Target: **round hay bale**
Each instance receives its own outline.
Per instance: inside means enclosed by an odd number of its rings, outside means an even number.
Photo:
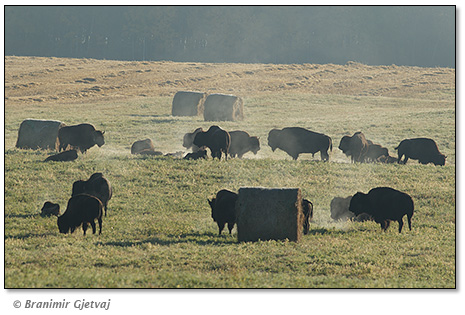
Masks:
[[[133,143],[131,147],[131,154],[140,154],[142,151],[147,150],[154,151],[154,146],[153,141],[149,138],[143,140],[139,140]]]
[[[233,95],[219,94],[209,94],[204,103],[204,117],[205,121],[236,121],[244,119],[243,106],[243,102],[242,98]]]
[[[59,121],[53,120],[48,120],[26,119],[20,125],[16,146],[17,148],[26,149],[45,149],[58,150],[58,130],[63,126],[65,126],[65,124]]]
[[[236,203],[237,221],[238,241],[281,240],[298,241],[301,239],[303,226],[303,215],[301,191],[299,188],[264,188],[256,187],[250,188],[240,188],[238,192],[238,199]]]
[[[202,92],[186,91],[178,91],[175,95],[173,99],[172,106],[172,116],[195,116],[203,114],[203,107],[206,94]]]

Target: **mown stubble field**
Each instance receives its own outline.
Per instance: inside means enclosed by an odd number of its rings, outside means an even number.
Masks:
[[[199,288],[452,288],[456,286],[456,202],[455,73],[454,69],[386,66],[373,67],[354,63],[343,65],[205,64],[195,63],[103,61],[84,59],[5,57],[5,287],[10,288]],[[218,236],[207,201],[221,189],[237,190],[243,186],[300,187],[304,196],[314,203],[315,213],[310,232],[301,242],[265,241],[254,243],[238,243],[235,234]],[[171,99],[178,90],[195,90],[213,93],[230,93],[243,97],[246,119],[240,122],[217,122],[226,130],[240,129],[260,137],[261,149],[257,155],[247,153],[244,159],[191,161],[162,157],[131,156],[130,147],[134,141],[149,137],[154,141],[156,149],[165,153],[182,151],[182,134],[211,125],[199,117],[172,117]],[[114,195],[109,204],[108,216],[104,218],[102,235],[82,235],[82,229],[71,235],[59,234],[55,218],[41,218],[38,213],[46,200],[58,202],[64,212],[74,180],[87,178],[96,171],[102,171],[114,186]],[[73,162],[41,162],[53,152],[15,149],[18,126],[26,118],[59,120],[69,125],[88,122],[105,131],[106,145],[93,148]],[[415,202],[412,232],[407,228],[399,235],[396,223],[384,234],[375,223],[332,222],[329,205],[332,198],[367,191],[376,186],[389,186],[410,194]],[[388,148],[391,154],[402,139],[425,136],[435,139],[442,153],[448,155],[446,166],[422,165],[413,160],[406,164],[351,164],[337,147],[342,136],[361,130],[368,138]],[[334,146],[328,163],[319,162],[320,156],[303,155],[295,162],[282,151],[272,152],[266,140],[269,129],[299,126],[332,136]]]

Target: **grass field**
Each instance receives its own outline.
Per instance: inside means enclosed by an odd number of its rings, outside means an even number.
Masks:
[[[200,118],[171,117],[172,90],[159,91],[154,95],[123,97],[119,100],[116,96],[57,100],[30,101],[31,96],[13,95],[12,83],[7,79],[5,116],[5,288],[332,288],[454,288],[456,284],[456,182],[455,93],[447,83],[444,89],[417,91],[411,96],[397,90],[398,95],[367,95],[337,91],[321,93],[304,89],[265,91],[274,82],[271,78],[258,92],[243,90],[246,120],[239,122],[218,122],[226,130],[242,129],[260,137],[261,149],[257,155],[247,153],[244,159],[188,161],[166,157],[143,157],[130,155],[130,146],[134,141],[150,137],[154,141],[156,149],[165,153],[183,150],[182,135],[199,127],[208,128],[209,124]],[[218,236],[207,201],[221,189],[237,190],[243,186],[300,187],[304,197],[312,201],[315,208],[310,233],[298,243],[282,241],[262,241],[254,243],[238,243],[235,228],[232,235]],[[52,152],[14,149],[19,124],[26,118],[61,120],[67,124],[88,122],[105,131],[106,143],[102,148],[94,147],[74,162],[41,162]],[[44,201],[58,202],[64,212],[74,180],[86,179],[95,171],[103,172],[113,185],[114,194],[109,203],[108,217],[104,217],[102,235],[83,235],[80,229],[70,235],[59,234],[55,218],[41,218],[39,213]],[[330,200],[336,196],[349,196],[359,191],[366,192],[377,186],[389,186],[411,194],[415,204],[412,232],[407,228],[399,235],[396,222],[385,234],[376,223],[333,222],[330,218]],[[383,145],[395,156],[394,148],[402,139],[423,136],[435,139],[442,153],[447,155],[447,166],[422,165],[412,160],[407,165],[351,164],[337,147],[342,136],[362,130],[367,138]],[[266,141],[268,131],[274,127],[300,126],[332,136],[334,146],[329,163],[319,162],[320,156],[303,155],[295,162],[282,151],[272,152]],[[8,58],[6,78],[13,78],[15,68]],[[226,79],[218,83],[225,89],[230,82]],[[114,71],[125,71],[114,62]],[[443,74],[451,69],[433,69]],[[372,79],[380,68],[373,67]],[[417,85],[412,78],[409,85]]]

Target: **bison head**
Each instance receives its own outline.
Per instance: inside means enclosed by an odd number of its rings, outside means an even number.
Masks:
[[[59,228],[59,232],[65,234],[67,234],[69,232],[70,228],[70,226],[65,217],[61,216],[57,218],[57,224]]]
[[[279,145],[279,138],[280,130],[276,129],[273,129],[269,132],[268,137],[268,144],[271,148],[273,152],[274,152]]]
[[[367,194],[365,194],[361,192],[357,192],[352,198],[349,205],[349,211],[353,212],[356,216],[360,215],[362,213],[368,213],[369,215],[370,208],[369,210],[368,198]]]
[[[215,208],[216,198],[212,198],[212,200],[209,200],[207,197],[207,200],[211,208],[212,212],[212,217],[215,221]]]
[[[351,155],[350,154],[350,143],[351,137],[349,136],[343,136],[341,140],[338,148],[347,156]]]
[[[260,147],[259,138],[255,136],[249,139],[249,144],[251,149],[250,150],[256,155],[260,149]]]
[[[193,141],[193,144],[199,147],[199,148],[207,145],[208,139],[209,138],[207,132],[200,132],[196,134]]]
[[[447,156],[446,156],[442,154],[438,154],[434,159],[433,163],[436,165],[444,166],[446,161]]]
[[[202,132],[203,132],[203,129],[201,128],[197,128],[194,132],[190,133],[186,133],[183,138],[183,147],[187,148],[188,149],[192,147],[193,146],[193,142],[195,137],[197,133]]]
[[[96,144],[100,147],[104,145],[105,143],[104,139],[104,135],[105,131],[96,130],[93,134],[93,139],[95,144]]]

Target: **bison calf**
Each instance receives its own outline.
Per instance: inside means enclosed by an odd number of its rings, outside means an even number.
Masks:
[[[57,223],[60,233],[73,233],[77,227],[82,226],[84,236],[85,235],[89,222],[95,235],[96,231],[96,227],[95,220],[97,220],[99,225],[99,235],[102,231],[102,220],[103,206],[100,200],[93,196],[86,194],[81,194],[71,197],[68,202],[67,208],[64,214],[58,217]]]
[[[412,198],[407,194],[388,187],[378,187],[371,190],[366,194],[358,192],[353,196],[350,202],[349,210],[356,215],[359,215],[363,213],[370,215],[374,218],[375,222],[380,224],[382,229],[386,231],[390,224],[390,221],[397,221],[399,224],[399,233],[401,233],[403,225],[403,219],[404,215],[407,215],[409,228],[411,231],[411,220],[414,210],[414,204]]]
[[[186,155],[183,159],[189,160],[206,159],[207,159],[207,151],[205,150],[201,150],[194,152],[186,154]]]
[[[212,210],[212,216],[213,220],[217,223],[219,230],[219,235],[221,235],[223,229],[226,223],[228,224],[229,233],[231,234],[231,232],[236,222],[237,216],[235,205],[238,198],[237,194],[228,190],[221,190],[217,193],[216,197],[211,200],[207,199],[210,206]]]
[[[51,203],[53,202],[46,201],[43,206],[41,210],[41,216],[44,217],[53,215],[58,216],[60,212],[60,208],[59,204]]]

